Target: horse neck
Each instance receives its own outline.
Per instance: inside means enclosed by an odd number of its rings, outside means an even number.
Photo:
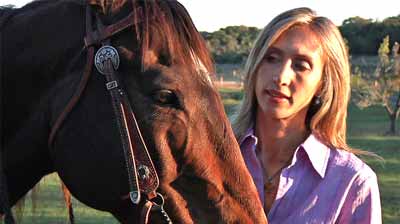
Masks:
[[[3,66],[6,85],[11,84],[15,92],[20,91],[29,90],[30,94],[24,94],[24,100],[28,97],[30,101],[36,101],[36,97],[42,97],[43,92],[47,90],[59,79],[64,75],[69,62],[83,47],[84,23],[84,7],[76,2],[72,1],[44,1],[35,3],[32,7],[27,6],[18,10],[18,11],[8,22],[5,26],[3,32]]]
[[[11,205],[30,189],[45,175],[54,171],[47,145],[47,141],[49,130],[46,111],[48,106],[43,99],[47,97],[55,84],[66,76],[66,70],[71,59],[77,55],[83,47],[84,7],[76,1],[39,1],[15,10],[2,29],[2,40],[1,57],[3,88],[3,114],[3,125],[4,155],[3,163],[8,183]]]
[[[2,58],[3,92],[4,128],[7,135],[6,138],[15,134],[25,120],[32,116],[31,113],[44,98],[49,95],[52,88],[58,81],[63,79],[67,75],[65,71],[68,67],[71,60],[80,52],[83,47],[84,23],[84,6],[76,1],[38,1],[17,10],[5,25],[2,31]]]
[[[44,113],[37,112],[28,121],[24,123],[24,127],[20,129],[15,137],[7,142],[4,148],[2,165],[6,176],[10,202],[13,204],[33,187],[44,176],[54,171],[53,164],[46,144],[47,142],[47,124],[42,120],[46,119]]]

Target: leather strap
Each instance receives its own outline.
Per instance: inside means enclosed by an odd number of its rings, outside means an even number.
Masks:
[[[85,66],[84,72],[80,82],[77,89],[65,108],[59,116],[56,121],[52,127],[51,131],[49,136],[48,143],[49,148],[53,147],[52,146],[53,141],[58,130],[66,118],[67,116],[72,110],[75,106],[79,100],[87,85],[89,79],[91,75],[92,68],[94,56],[94,49],[95,48],[91,47],[87,50],[87,60],[88,62]]]
[[[99,30],[95,31],[90,31],[91,35],[87,35],[84,40],[85,41],[85,45],[86,47],[91,46],[95,44],[98,44],[118,33],[124,30],[133,25],[134,18],[134,14],[132,11],[128,16],[116,23],[108,26],[103,29],[102,29],[100,33]]]
[[[139,175],[139,184],[140,190],[147,194],[155,192],[159,185],[159,180],[153,163],[150,156],[146,145],[137,122],[135,115],[132,110],[128,100],[125,94],[123,95],[121,107],[122,106],[130,135],[133,141],[131,143],[137,142],[141,144],[131,144],[131,153],[135,156],[135,160],[137,167],[137,171]],[[149,194],[148,198],[155,197],[154,193],[150,196]],[[149,173],[145,172],[149,171]]]
[[[155,192],[159,185],[159,181],[158,176],[141,133],[140,129],[136,120],[135,115],[129,102],[128,98],[121,85],[111,61],[109,60],[104,64],[106,71],[105,76],[107,81],[106,86],[110,92],[111,100],[119,131],[128,171],[131,199],[136,204],[138,204],[142,193],[146,194],[148,200],[156,196]],[[106,37],[122,30],[134,24],[133,11],[125,18],[115,24],[107,26],[103,25],[97,15],[96,19],[97,30],[88,35],[87,36],[87,40],[101,40],[92,37],[95,36]],[[110,45],[110,41],[108,38],[101,41],[103,45]]]
[[[164,203],[164,201],[163,197],[159,194],[156,196],[158,197],[151,200],[146,200],[141,210],[139,223],[141,224],[145,224],[149,223],[150,219],[149,220],[150,214],[151,213],[157,213],[157,216],[151,220],[153,223],[168,224],[172,224],[172,222],[170,218],[166,212],[163,207]],[[157,202],[155,201],[160,200]]]
[[[146,201],[141,211],[140,218],[140,222],[138,223],[143,224],[147,224],[149,221],[150,212],[153,206],[153,203],[150,201]]]
[[[90,46],[87,50],[87,62],[84,69],[83,75],[76,91],[67,104],[67,105],[60,115],[59,115],[51,129],[50,136],[49,134],[48,144],[49,148],[51,148],[56,134],[58,130],[68,115],[76,105],[80,98],[87,85],[89,79],[91,75],[94,59],[94,46]],[[90,5],[87,5],[86,10],[86,33],[91,33],[91,27],[92,21]]]
[[[103,41],[134,24],[134,16],[133,12],[126,17],[115,24],[110,25],[104,28],[104,31],[99,32],[92,29],[93,22],[91,9],[92,5],[88,4],[86,7],[86,35],[84,38],[85,46],[87,49],[87,61],[82,78],[79,84],[77,89],[74,94],[69,101],[66,107],[58,117],[56,121],[51,130],[48,141],[48,146],[51,147],[56,134],[58,130],[68,115],[72,110],[76,104],[79,100],[86,86],[92,72],[93,63],[94,59],[94,45],[99,45]]]
[[[122,144],[125,154],[128,167],[128,173],[130,185],[130,191],[138,195],[138,200],[136,204],[140,201],[140,196],[141,192],[146,194],[147,198],[154,197],[155,192],[159,185],[159,179],[143,138],[133,111],[127,96],[123,90],[110,60],[106,62],[106,70],[108,70],[105,76],[107,81],[107,85],[111,95],[113,107],[121,137]],[[131,200],[135,201],[132,197]]]

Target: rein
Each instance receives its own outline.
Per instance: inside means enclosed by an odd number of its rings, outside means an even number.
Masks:
[[[119,80],[117,71],[119,64],[119,58],[118,51],[110,45],[110,38],[116,34],[134,25],[134,14],[133,12],[123,19],[116,23],[108,26],[104,26],[96,13],[96,20],[97,30],[93,30],[92,25],[93,25],[91,5],[87,5],[86,12],[86,36],[84,40],[87,51],[87,62],[85,66],[83,75],[76,91],[61,114],[60,114],[52,128],[48,141],[49,148],[52,146],[56,134],[63,122],[79,100],[86,86],[92,72],[93,64],[96,66],[98,73],[104,75],[106,81],[105,85],[110,94],[113,109],[124,153],[125,161],[127,167],[129,187],[129,199],[136,205],[142,205],[140,216],[140,223],[148,223],[151,211],[158,212],[162,216],[164,223],[172,223],[169,217],[163,208],[164,200],[163,196],[157,192],[159,185],[159,179],[146,145],[143,138],[137,121],[135,115],[129,102],[128,96],[123,89]],[[102,45],[97,51],[94,56],[95,47]]]
[[[1,93],[0,98],[0,154],[0,206],[3,210],[4,214],[0,214],[0,219],[4,217],[4,224],[14,224],[15,222],[14,218],[12,214],[11,208],[8,196],[8,190],[6,177],[4,172],[3,163],[3,123],[2,125],[3,117],[2,112],[3,104],[3,97],[2,99],[3,94]],[[12,9],[3,9],[5,15],[1,14],[0,23],[0,91],[2,91],[3,82],[2,84],[3,77],[3,29],[6,23],[14,14]]]

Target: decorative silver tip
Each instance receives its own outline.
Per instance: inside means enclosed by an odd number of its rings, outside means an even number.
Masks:
[[[137,191],[134,191],[130,192],[130,198],[133,203],[137,205],[138,203],[139,205],[140,199],[140,193]]]

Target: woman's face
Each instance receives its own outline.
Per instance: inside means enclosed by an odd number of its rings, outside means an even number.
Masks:
[[[304,25],[299,27],[295,27],[287,31],[283,34],[271,45],[266,54],[257,71],[255,87],[256,97],[258,105],[257,112],[274,119],[289,119],[294,118],[300,123],[304,124],[305,119],[309,105],[314,95],[319,91],[322,75],[323,66],[322,53],[322,49],[320,48],[319,39]]]

